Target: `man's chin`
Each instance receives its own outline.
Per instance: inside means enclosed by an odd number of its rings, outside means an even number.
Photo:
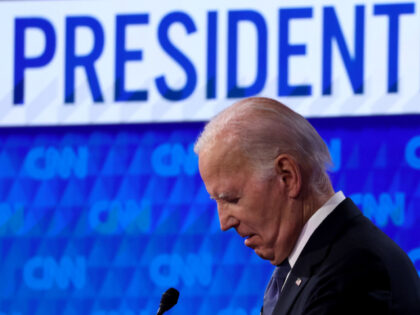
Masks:
[[[255,251],[255,253],[261,258],[265,260],[268,260],[272,265],[277,266],[281,264],[284,260],[285,259],[279,259],[279,257],[276,257],[272,251],[265,251],[257,248],[253,250]]]
[[[275,257],[274,258],[274,253],[273,253],[270,251],[264,250],[259,248],[255,248],[254,251],[259,257],[265,260],[269,260],[271,264],[272,262],[272,261]]]

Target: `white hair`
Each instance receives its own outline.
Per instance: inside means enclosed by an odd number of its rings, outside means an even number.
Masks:
[[[238,145],[240,150],[256,169],[260,171],[263,177],[274,175],[274,166],[273,161],[281,154],[289,154],[298,164],[305,180],[303,184],[314,192],[322,193],[327,191],[330,186],[330,181],[326,170],[332,164],[331,159],[327,146],[318,133],[306,119],[276,100],[258,97],[253,97],[242,100],[227,108],[212,119],[205,127],[195,144],[194,150],[197,154],[205,148],[209,149],[221,140],[232,145]]]

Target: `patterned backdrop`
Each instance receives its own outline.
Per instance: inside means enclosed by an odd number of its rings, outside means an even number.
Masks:
[[[47,314],[137,315],[156,314],[161,294],[170,286],[178,288],[181,294],[178,304],[167,314],[257,315],[259,311],[265,286],[271,274],[272,266],[255,255],[233,231],[221,233],[214,202],[210,200],[199,176],[193,145],[203,123],[21,128],[0,128],[0,280],[0,315]],[[420,208],[420,116],[391,116],[383,117],[317,119],[311,120],[330,148],[335,165],[330,172],[335,187],[351,197],[370,218],[405,250],[420,271]]]

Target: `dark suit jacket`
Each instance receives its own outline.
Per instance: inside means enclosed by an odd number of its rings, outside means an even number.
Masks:
[[[305,314],[303,315],[383,314],[420,315],[420,281],[414,266],[406,254],[387,236],[365,217],[352,201],[348,197],[325,219],[312,235],[295,264],[285,284],[273,313],[277,315],[289,314],[294,315]]]

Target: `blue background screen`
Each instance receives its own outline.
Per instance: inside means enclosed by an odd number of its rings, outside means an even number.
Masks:
[[[215,202],[209,199],[198,172],[197,160],[192,145],[205,123],[161,124],[20,128],[0,128],[0,280],[0,314],[50,314],[137,315],[155,314],[162,294],[168,287],[177,287],[181,293],[179,302],[169,314],[255,315],[259,313],[266,284],[272,272],[272,266],[243,245],[243,241],[234,231],[220,232]],[[330,175],[335,188],[350,196],[368,217],[403,248],[420,271],[420,215],[418,208],[420,197],[420,116],[392,116],[382,117],[310,119],[327,144],[334,162]]]

